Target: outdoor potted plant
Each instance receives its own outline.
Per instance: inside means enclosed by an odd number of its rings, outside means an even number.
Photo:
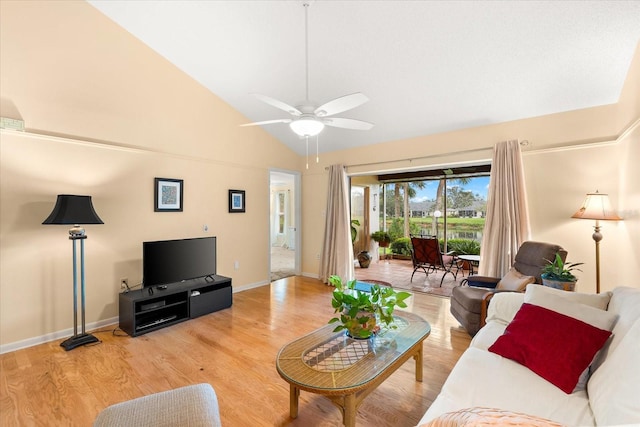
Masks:
[[[548,264],[543,267],[541,277],[544,285],[550,287],[567,291],[574,291],[577,278],[571,271],[582,271],[576,267],[584,263],[568,263],[563,261],[559,254],[556,254],[554,261],[547,260]]]
[[[335,313],[339,313],[338,317],[331,318],[328,323],[338,323],[333,332],[346,330],[348,336],[358,339],[366,339],[376,334],[380,329],[380,323],[391,329],[398,327],[393,322],[393,312],[396,307],[407,308],[405,301],[412,294],[402,291],[398,292],[390,287],[373,284],[370,292],[355,290],[356,280],[348,281],[345,285],[339,276],[334,275],[329,278],[329,283],[335,287],[332,297],[332,305]]]
[[[391,241],[391,238],[388,232],[380,230],[376,231],[371,234],[371,238],[379,244],[379,246],[384,248],[388,247]]]

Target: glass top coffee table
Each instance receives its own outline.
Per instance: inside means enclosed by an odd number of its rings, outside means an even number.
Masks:
[[[344,331],[332,332],[336,325],[327,325],[285,345],[278,353],[276,361],[277,370],[281,377],[290,384],[290,416],[295,419],[298,414],[298,397],[301,390],[323,395],[332,401],[342,412],[344,426],[355,427],[356,411],[363,399],[410,358],[415,358],[415,371],[416,381],[422,381],[423,340],[430,335],[430,326],[428,322],[413,313],[395,311],[394,318],[397,329],[384,329],[375,337],[367,340],[353,339],[345,335]]]

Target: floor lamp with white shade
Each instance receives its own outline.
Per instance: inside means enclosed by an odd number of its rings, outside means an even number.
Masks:
[[[623,220],[613,211],[607,194],[599,193],[596,189],[596,193],[588,193],[581,207],[571,218],[595,220],[594,232],[592,237],[595,242],[596,258],[596,293],[600,293],[600,271],[599,244],[603,237],[600,231],[599,220],[610,220],[614,221]]]
[[[87,237],[84,229],[79,224],[103,224],[103,221],[99,218],[92,205],[91,196],[65,195],[58,195],[57,200],[52,212],[42,224],[49,225],[74,225],[69,231],[69,238],[73,243],[73,287],[74,335],[59,344],[67,351],[83,345],[98,342],[98,338],[85,332],[85,286],[84,253],[84,241]],[[76,245],[80,240],[80,278],[81,300],[81,333],[78,333],[77,306],[77,295],[78,283],[77,276],[78,270]]]

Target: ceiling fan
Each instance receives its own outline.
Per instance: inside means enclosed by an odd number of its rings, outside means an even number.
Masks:
[[[293,132],[302,137],[306,138],[308,143],[308,137],[316,136],[327,126],[358,130],[370,130],[374,125],[368,122],[349,118],[331,117],[337,114],[358,107],[369,100],[363,93],[354,93],[337,98],[318,106],[309,100],[308,29],[308,11],[309,3],[306,2],[302,4],[305,8],[305,39],[306,95],[305,102],[301,105],[295,107],[271,97],[259,94],[252,94],[257,98],[265,103],[291,114],[292,118],[268,120],[244,124],[240,126],[251,126],[281,123],[288,123]]]

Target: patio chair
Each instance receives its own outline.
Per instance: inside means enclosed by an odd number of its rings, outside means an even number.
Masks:
[[[558,245],[544,242],[527,241],[521,245],[515,257],[515,261],[510,271],[502,278],[472,275],[468,277],[461,286],[453,288],[452,292],[450,310],[453,315],[472,337],[485,323],[489,301],[495,292],[508,291],[522,292],[528,283],[541,283],[542,268],[555,258],[557,252],[564,262],[568,253]]]
[[[447,274],[451,274],[457,280],[457,274],[460,269],[454,252],[442,253],[440,247],[438,239],[434,236],[426,237],[421,237],[410,235],[412,247],[411,254],[414,269],[411,278],[412,283],[415,272],[421,269],[427,276],[440,270],[444,272],[440,282],[441,287],[444,279]]]

